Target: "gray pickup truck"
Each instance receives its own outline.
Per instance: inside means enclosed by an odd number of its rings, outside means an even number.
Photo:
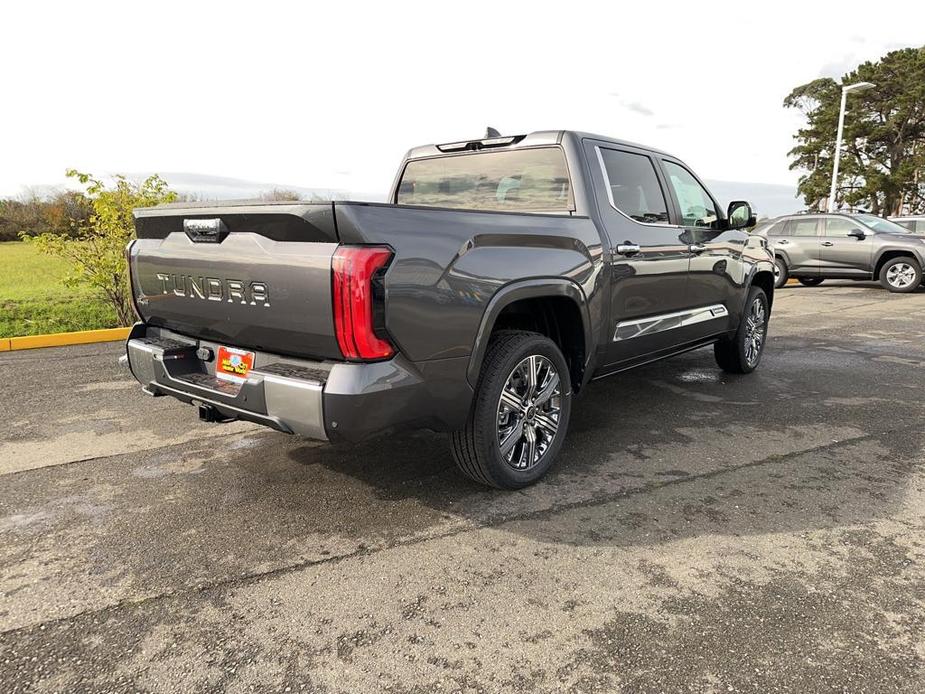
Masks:
[[[710,344],[720,367],[732,373],[751,373],[762,355],[774,292],[774,266],[765,239],[740,231],[755,224],[750,205],[736,200],[724,211],[686,164],[664,152],[600,136],[567,131],[548,131],[412,148],[401,165],[387,204],[357,202],[178,204],[135,210],[137,239],[126,248],[138,320],[126,344],[130,369],[148,395],[169,395],[198,407],[200,417],[210,421],[249,420],[286,432],[329,441],[356,441],[397,429],[422,428],[451,433],[452,454],[463,472],[481,483],[512,490],[535,482],[551,467],[566,434],[573,397],[595,379]]]

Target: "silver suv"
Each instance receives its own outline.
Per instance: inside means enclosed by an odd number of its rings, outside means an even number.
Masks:
[[[890,217],[889,219],[909,230],[921,234],[925,234],[925,215],[910,215],[912,216]]]
[[[756,229],[754,233],[767,239],[768,246],[775,256],[775,285],[780,288],[791,276],[807,286],[817,286],[827,279],[879,280],[884,287],[893,292],[912,292],[922,284],[922,268],[925,263],[925,238],[889,220],[869,214],[798,214],[777,218]]]

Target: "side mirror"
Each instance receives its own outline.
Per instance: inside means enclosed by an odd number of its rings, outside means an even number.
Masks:
[[[727,228],[732,229],[741,229],[755,226],[757,222],[756,217],[749,203],[745,201],[733,201],[729,203],[727,214]]]
[[[862,240],[866,238],[866,233],[862,230],[858,228],[854,228],[848,232],[848,236],[855,238],[858,240]]]

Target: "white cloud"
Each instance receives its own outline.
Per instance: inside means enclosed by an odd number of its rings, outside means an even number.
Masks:
[[[886,1],[877,6],[880,17],[901,13],[905,21],[859,26],[859,17],[869,17],[869,5],[845,1],[836,13],[825,7],[787,1],[761,7],[746,3],[645,4],[555,3],[314,3],[168,2],[140,4],[45,3],[33,0],[6,6],[0,64],[4,66],[4,100],[0,107],[0,194],[16,193],[22,185],[59,183],[70,166],[102,174],[123,171],[191,171],[291,186],[373,192],[385,190],[404,151],[413,145],[479,136],[489,124],[509,133],[559,127],[594,131],[660,147],[686,159],[701,175],[712,179],[794,184],[786,156],[799,116],[780,107],[790,89],[847,57],[876,58],[889,46],[920,44],[925,6]]]

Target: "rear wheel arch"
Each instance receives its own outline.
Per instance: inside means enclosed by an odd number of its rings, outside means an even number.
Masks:
[[[501,330],[517,330],[533,332],[549,337],[560,348],[568,363],[573,389],[577,391],[581,386],[593,344],[589,312],[584,293],[576,284],[567,280],[551,278],[547,280],[529,280],[505,286],[492,297],[483,315],[470,357],[467,375],[469,382],[475,387],[493,334]]]

